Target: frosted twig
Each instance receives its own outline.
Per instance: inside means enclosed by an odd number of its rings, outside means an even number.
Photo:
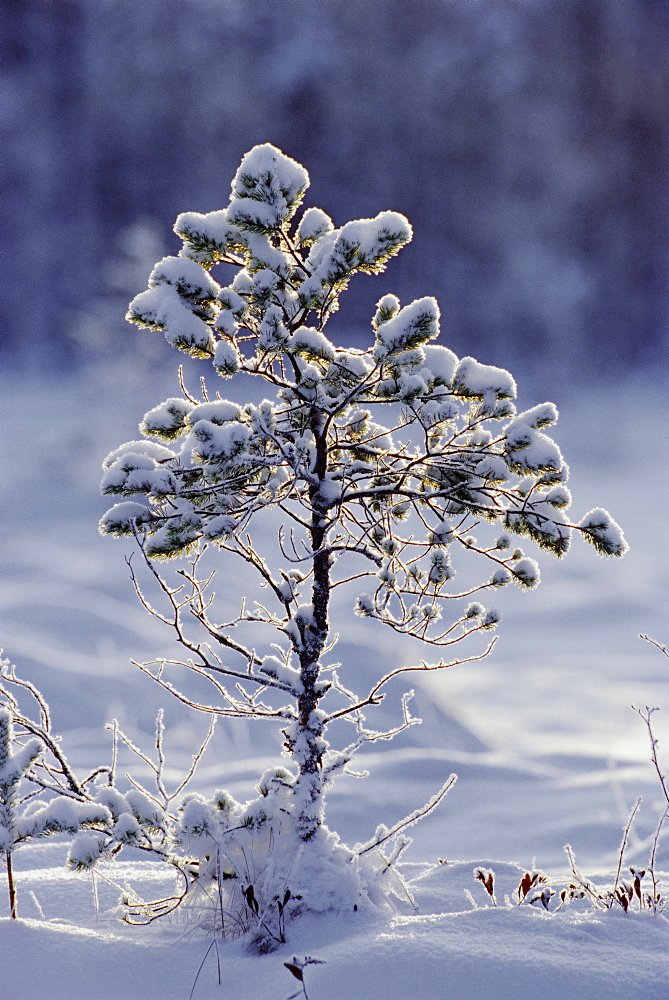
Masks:
[[[667,784],[666,778],[662,771],[657,753],[657,749],[658,741],[655,737],[652,726],[652,716],[654,712],[659,711],[657,706],[653,707],[647,706],[643,709],[633,705],[633,709],[645,723],[648,733],[651,751],[651,759],[659,780],[665,800],[669,803],[669,788]]]
[[[666,645],[661,644],[649,636],[645,634],[640,634],[639,637],[653,645],[667,657],[669,658],[669,651]]]
[[[618,855],[618,864],[613,889],[614,893],[619,883],[624,857],[629,835],[634,819],[642,801],[641,797],[638,797],[631,810],[623,832],[623,835]]]
[[[606,905],[597,892],[595,892],[590,882],[582,876],[577,867],[575,857],[571,845],[567,844],[564,848],[568,858],[572,875],[577,883],[590,898],[592,903],[595,908],[606,908]]]
[[[450,790],[457,780],[457,774],[451,774],[448,780],[436,794],[422,807],[416,810],[377,839],[376,835],[368,844],[356,851],[358,857],[376,848],[397,835],[400,831],[416,822],[433,811]]]

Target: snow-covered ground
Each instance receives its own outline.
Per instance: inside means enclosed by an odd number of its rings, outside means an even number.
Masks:
[[[391,823],[429,798],[452,770],[459,782],[436,812],[412,830],[415,842],[408,854],[418,908],[365,925],[332,918],[298,926],[285,949],[265,958],[250,958],[234,942],[219,946],[222,986],[218,987],[215,950],[209,952],[193,993],[194,1000],[223,996],[236,1000],[282,1000],[301,988],[282,963],[309,955],[324,962],[304,969],[309,1000],[396,1000],[404,997],[509,1000],[534,994],[561,999],[660,998],[669,986],[669,925],[663,918],[576,903],[552,915],[539,906],[503,905],[518,884],[518,864],[563,877],[567,867],[562,845],[571,842],[584,873],[604,885],[615,869],[622,827],[637,795],[645,798],[631,834],[627,860],[644,868],[662,799],[648,758],[647,733],[629,704],[665,706],[655,717],[660,756],[669,768],[669,661],[637,636],[640,631],[667,642],[668,553],[664,511],[669,484],[662,454],[667,431],[660,393],[643,383],[599,390],[590,397],[552,391],[562,412],[556,436],[569,463],[577,512],[604,505],[622,525],[632,549],[622,561],[602,560],[580,544],[560,563],[542,558],[542,586],[533,594],[503,593],[501,637],[489,659],[421,679],[413,708],[425,720],[389,745],[364,755],[369,779],[343,778],[329,796],[329,823],[347,842],[369,838],[378,822]],[[113,446],[136,435],[137,422],[148,408],[176,390],[172,377],[138,375],[119,393],[116,372],[110,378],[5,386],[4,573],[0,588],[5,653],[47,696],[70,759],[82,768],[107,760],[110,748],[104,722],[115,716],[134,737],[148,739],[161,696],[129,663],[165,649],[169,640],[135,603],[120,544],[97,536],[97,520],[106,507],[97,495],[99,461]],[[96,908],[91,877],[66,871],[63,846],[47,843],[23,848],[16,855],[22,921],[0,920],[3,1000],[118,998],[153,1000],[187,999],[209,942],[185,919],[140,930],[125,927],[112,911],[119,893],[98,876]],[[279,745],[273,732],[240,724],[220,725],[197,778],[202,788],[224,786],[246,798]],[[355,619],[342,637],[337,657],[365,672],[421,655]],[[174,775],[196,746],[200,722],[174,705],[165,704]],[[170,876],[159,868],[132,860],[102,873],[151,894],[170,887]],[[494,868],[498,875],[497,908],[471,874],[476,865]],[[661,842],[657,865],[669,870],[668,840]],[[384,711],[399,712],[399,699],[388,698]]]
[[[505,903],[504,894],[513,894],[523,871],[513,864],[495,863],[499,901],[495,908],[472,874],[472,863],[414,867],[412,887],[419,913],[401,913],[374,921],[328,916],[295,927],[289,943],[269,957],[245,955],[238,942],[222,943],[208,952],[211,940],[191,928],[186,915],[176,924],[161,923],[140,929],[124,926],[110,913],[119,892],[96,877],[97,909],[90,875],[67,874],[62,867],[64,852],[52,845],[25,849],[20,878],[24,919],[0,921],[3,997],[19,1000],[189,1000],[285,1000],[300,987],[283,963],[311,957],[323,963],[306,966],[304,978],[309,1000],[513,1000],[539,995],[551,1000],[660,1000],[669,982],[669,923],[647,913],[597,910],[583,901],[553,915],[535,906]],[[163,868],[147,863],[118,864],[112,875],[117,883],[130,882],[148,895],[172,888]],[[473,901],[466,899],[464,887],[471,890]]]

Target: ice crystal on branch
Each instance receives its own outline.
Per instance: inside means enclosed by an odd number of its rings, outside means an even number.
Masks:
[[[334,857],[323,817],[324,790],[362,744],[386,735],[367,729],[363,711],[382,700],[389,679],[408,670],[442,668],[487,654],[491,644],[459,645],[497,625],[499,612],[467,599],[514,583],[529,589],[540,583],[537,563],[511,544],[511,535],[523,536],[559,557],[568,550],[574,530],[605,554],[622,555],[626,547],[621,531],[606,512],[594,510],[580,523],[569,521],[568,469],[556,444],[545,432],[559,415],[551,402],[516,414],[516,382],[506,370],[457,356],[441,344],[438,302],[428,296],[404,305],[392,294],[378,301],[367,350],[334,346],[323,330],[355,273],[379,273],[413,235],[407,219],[391,211],[336,227],[322,210],[311,208],[296,218],[309,178],[304,168],[268,144],[247,153],[234,179],[229,207],[203,215],[191,212],[179,215],[174,230],[184,241],[179,256],[165,258],[150,272],[149,287],[132,301],[127,317],[139,326],[162,331],[171,346],[212,362],[214,374],[227,379],[241,372],[264,381],[270,398],[239,406],[202,385],[202,397],[171,398],[147,412],[139,427],[146,440],[117,448],[106,460],[102,491],[122,499],[100,521],[103,533],[134,534],[168,610],[164,616],[188,654],[182,665],[210,680],[212,702],[193,702],[167,678],[165,664],[143,665],[159,684],[191,705],[224,716],[277,718],[294,768],[281,787],[281,815],[267,812],[270,796],[252,824],[270,823],[273,837]],[[391,668],[368,693],[354,694],[325,662],[331,630],[329,617],[336,588],[352,588],[356,614],[444,650],[439,664]],[[265,598],[221,626],[215,619],[210,574],[202,572],[202,555],[213,546],[226,562],[239,557],[256,573]],[[232,819],[214,820],[215,808],[192,798],[184,811],[183,836],[208,836],[221,847]],[[324,737],[334,719],[348,719],[355,733],[349,746],[335,753]],[[153,560],[189,556],[177,587],[166,582]],[[457,567],[463,560],[480,563],[480,583],[457,587]],[[279,549],[268,550],[257,518],[275,512]],[[233,280],[213,278],[220,263],[235,269]],[[405,703],[397,732],[415,722]],[[148,610],[152,610],[133,571],[136,590]],[[483,540],[488,523],[498,528],[490,540]],[[297,887],[306,900],[311,892],[306,884]]]

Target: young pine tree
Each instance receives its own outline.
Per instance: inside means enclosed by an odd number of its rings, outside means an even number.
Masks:
[[[158,683],[186,702],[221,716],[277,719],[291,766],[266,779],[260,799],[277,801],[273,838],[287,844],[293,880],[306,893],[295,872],[295,857],[331,857],[333,840],[323,823],[324,790],[362,744],[381,735],[365,727],[364,710],[382,701],[389,678],[417,666],[393,667],[369,690],[355,694],[355,664],[346,664],[347,686],[328,662],[331,602],[338,588],[357,588],[356,613],[443,650],[440,668],[463,660],[454,649],[475,634],[495,629],[499,614],[468,598],[514,583],[528,589],[539,583],[539,566],[512,541],[516,535],[561,558],[576,531],[604,555],[621,556],[627,547],[619,528],[604,510],[593,510],[577,523],[569,520],[568,470],[557,445],[545,432],[558,418],[551,402],[516,413],[516,385],[510,374],[439,346],[439,308],[434,298],[421,298],[403,307],[393,294],[378,301],[369,348],[336,347],[323,332],[352,276],[378,272],[413,236],[408,220],[392,211],[337,227],[323,211],[312,207],[295,219],[309,181],[307,170],[270,145],[260,145],[245,155],[234,179],[229,207],[203,215],[190,212],[178,216],[174,230],[184,241],[179,256],[162,259],[150,274],[149,288],[132,301],[127,318],[142,327],[163,332],[169,344],[212,365],[217,381],[246,376],[262,381],[269,398],[240,406],[202,379],[199,399],[186,390],[147,412],[139,426],[143,439],[126,443],[106,457],[102,492],[122,499],[102,517],[101,531],[118,536],[134,535],[169,607],[165,619],[188,654],[180,664],[210,680],[213,698],[199,702],[168,679],[166,662],[143,666]],[[266,598],[219,625],[203,555],[212,549],[229,580],[239,559],[252,569]],[[192,799],[184,811],[184,831],[216,840],[233,822],[224,796],[216,807]],[[341,718],[354,724],[350,745],[334,751],[325,738],[330,723]],[[453,579],[459,554],[480,565],[479,581],[458,589]],[[188,557],[177,584],[169,584],[157,564],[176,557]],[[357,857],[389,840],[382,827]],[[234,828],[259,822],[234,808]],[[278,546],[267,543],[268,511],[278,532]],[[491,539],[478,541],[474,531],[495,525]],[[405,704],[403,727],[413,721]]]
[[[33,725],[12,709],[17,704],[10,695],[9,706],[0,703],[0,856],[4,856],[6,869],[10,916],[17,919],[17,891],[13,868],[13,854],[19,846],[34,839],[56,834],[75,834],[85,828],[108,826],[111,816],[106,808],[90,799],[81,786],[75,787],[76,782],[64,759],[52,742],[47,731],[40,727],[40,736],[27,736]],[[11,682],[16,682],[16,674],[7,674],[8,661],[0,661],[0,694],[4,696],[7,690],[2,683],[8,677]],[[55,766],[43,762],[41,768],[33,766],[51,747],[60,755]],[[46,790],[52,796],[47,803],[35,798]],[[60,780],[72,778],[73,787],[66,789],[60,785]],[[15,722],[19,723],[20,735],[15,732]]]
[[[21,838],[17,814],[20,804],[18,790],[25,773],[41,752],[43,746],[38,738],[32,738],[23,746],[14,748],[14,738],[12,713],[2,705],[0,709],[0,854],[4,854],[6,867],[10,913],[11,917],[17,919],[17,897],[13,868],[12,855]]]

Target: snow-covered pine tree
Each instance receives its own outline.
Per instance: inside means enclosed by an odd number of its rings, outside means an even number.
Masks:
[[[353,275],[378,272],[413,237],[406,218],[392,211],[337,227],[321,209],[309,208],[294,222],[309,181],[306,169],[269,144],[249,151],[235,175],[229,207],[206,214],[182,213],[174,224],[184,248],[154,266],[148,286],[130,305],[128,319],[143,328],[162,331],[169,343],[189,355],[209,361],[223,380],[243,373],[265,382],[272,398],[241,406],[201,383],[201,397],[186,391],[148,411],[140,424],[142,439],[121,445],[105,459],[102,492],[122,499],[101,520],[102,533],[135,537],[169,607],[165,618],[188,653],[182,665],[211,681],[211,702],[196,701],[166,677],[169,664],[143,665],[159,684],[183,700],[218,716],[277,719],[291,766],[265,777],[259,802],[246,812],[223,795],[217,804],[191,799],[185,808],[182,836],[224,842],[226,830],[272,823],[275,861],[291,867],[290,886],[314,909],[324,868],[338,848],[324,824],[324,790],[362,744],[381,735],[365,728],[364,710],[381,702],[389,678],[423,666],[394,666],[369,690],[355,694],[355,665],[347,664],[347,685],[325,660],[332,638],[329,612],[337,588],[367,585],[354,606],[358,614],[444,650],[439,667],[483,656],[490,647],[459,656],[456,646],[498,624],[498,612],[468,598],[510,584],[533,589],[539,582],[539,565],[511,540],[521,535],[557,557],[566,554],[574,531],[605,555],[621,556],[627,547],[620,529],[604,510],[592,510],[577,524],[569,520],[568,468],[547,430],[558,418],[551,402],[517,414],[515,381],[507,371],[461,357],[439,344],[439,307],[432,297],[402,305],[393,294],[379,300],[372,323],[373,341],[366,350],[334,346],[323,331]],[[211,577],[201,560],[212,549],[227,575],[239,559],[254,570],[267,598],[220,624],[214,616]],[[453,583],[459,554],[481,563],[480,582],[458,589]],[[329,724],[341,718],[352,722],[354,736],[344,749],[330,749],[325,737]],[[157,564],[177,556],[190,560],[174,586],[161,574]],[[347,864],[389,840],[382,827],[370,842],[347,856]],[[278,529],[278,547],[266,545],[268,510]],[[488,524],[497,527],[489,541],[473,535]],[[414,722],[405,701],[402,728]]]
[[[173,851],[177,816],[169,809],[191,780],[214,729],[215,717],[211,718],[208,733],[193,758],[191,767],[172,792],[166,789],[162,710],[156,721],[155,746],[158,755],[155,761],[132,742],[114,720],[108,727],[113,734],[111,764],[97,767],[83,778],[77,775],[66,758],[60,739],[52,730],[49,706],[38,688],[30,681],[20,676],[9,660],[0,659],[0,856],[5,856],[11,917],[17,917],[17,894],[13,871],[12,856],[17,847],[28,841],[54,834],[70,835],[69,866],[76,871],[91,869],[103,857],[112,858],[127,845],[173,865],[187,887],[189,878],[180,856]],[[117,787],[116,765],[121,744],[154,773],[155,790],[146,789],[135,777],[125,774],[130,786],[123,795]]]
[[[42,748],[41,742],[36,738],[32,738],[23,746],[12,752],[14,740],[12,716],[8,709],[0,706],[0,853],[5,855],[10,911],[11,917],[15,919],[17,915],[16,887],[13,872],[12,855],[17,843],[17,825],[18,787],[26,771],[39,755]]]
[[[35,773],[33,765],[47,748],[46,743],[39,737],[17,738],[14,728],[15,716],[10,708],[0,704],[0,855],[4,855],[6,865],[10,914],[12,918],[17,918],[17,897],[12,858],[14,852],[19,845],[32,839],[59,833],[74,834],[87,827],[105,827],[109,825],[111,817],[107,809],[85,797],[83,790],[80,796],[57,794],[46,804],[35,800],[35,795],[47,788],[55,790]],[[32,787],[22,796],[21,786],[24,782]],[[1,661],[0,666],[5,667],[5,661]]]

